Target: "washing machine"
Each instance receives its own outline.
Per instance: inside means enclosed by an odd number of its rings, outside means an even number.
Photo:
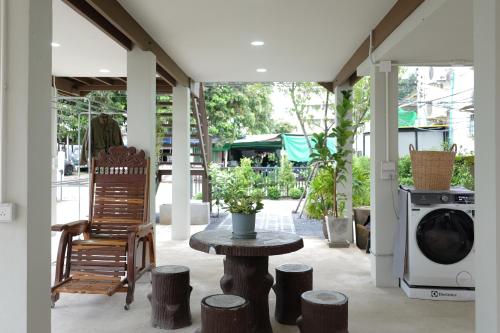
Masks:
[[[474,300],[474,217],[475,213],[473,192],[463,188],[453,188],[447,191],[422,191],[411,188],[402,188],[407,194],[407,245],[404,277],[401,282],[401,287],[409,297],[440,300]]]

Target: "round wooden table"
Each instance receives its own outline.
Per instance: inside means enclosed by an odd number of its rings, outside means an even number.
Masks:
[[[295,234],[281,232],[263,231],[258,231],[256,239],[245,240],[241,239],[233,239],[231,231],[223,230],[209,230],[196,233],[190,239],[190,246],[194,249],[203,252],[227,256],[224,261],[224,275],[220,282],[224,294],[233,294],[243,297],[249,301],[250,309],[251,333],[272,333],[269,314],[268,296],[274,280],[268,271],[269,256],[285,254],[299,250],[303,247],[303,241],[301,237]]]

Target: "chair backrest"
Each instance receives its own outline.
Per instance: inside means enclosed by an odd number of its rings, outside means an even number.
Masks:
[[[109,153],[102,152],[91,162],[90,197],[89,209],[90,231],[91,237],[123,238],[127,237],[127,228],[134,225],[147,223],[149,215],[149,194],[150,162],[143,150],[138,151],[133,147],[118,146],[109,148]]]

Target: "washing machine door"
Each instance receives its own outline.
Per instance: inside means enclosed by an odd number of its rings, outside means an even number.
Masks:
[[[468,214],[461,210],[447,209],[437,209],[425,215],[420,221],[417,227],[416,235],[418,247],[426,257],[434,262],[441,264],[448,265],[456,263],[462,260],[469,254],[473,247],[474,239],[474,233],[473,220]]]

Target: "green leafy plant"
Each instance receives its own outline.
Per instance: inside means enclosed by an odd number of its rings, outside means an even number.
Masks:
[[[278,200],[281,196],[281,192],[279,188],[274,186],[272,186],[267,188],[267,194],[268,198],[272,199],[273,200]]]
[[[222,169],[218,164],[211,164],[210,169],[210,175],[212,186],[212,195],[217,206],[221,206],[225,209],[232,213],[247,214],[254,214],[263,209],[263,191],[259,188],[255,187],[259,179],[258,175],[252,169],[250,159],[241,159],[240,166],[229,169]]]
[[[352,189],[353,193],[352,195],[353,207],[365,206],[370,205],[370,159],[366,157],[354,157],[352,163],[352,174],[353,178]]]
[[[196,200],[201,200],[203,196],[202,192],[200,192],[196,194],[193,199]]]
[[[283,154],[281,158],[281,164],[278,173],[278,180],[279,184],[284,191],[288,197],[289,193],[289,189],[293,186],[294,186],[296,182],[294,173],[293,172],[293,164],[290,162],[285,154]]]
[[[312,162],[317,163],[320,169],[331,173],[333,181],[331,190],[332,194],[332,208],[328,207],[328,213],[332,213],[335,218],[339,218],[342,214],[341,209],[345,204],[345,196],[338,191],[338,186],[344,184],[346,180],[346,176],[348,160],[348,156],[352,153],[352,150],[347,148],[347,144],[352,140],[354,134],[352,129],[353,123],[349,116],[352,109],[351,95],[351,91],[342,91],[343,96],[342,101],[336,108],[337,118],[337,122],[336,126],[326,133],[322,132],[313,135],[314,146],[315,150],[310,154]],[[327,137],[333,137],[336,141],[336,152],[331,152],[327,145]]]
[[[211,163],[209,169],[209,175],[211,184],[212,192],[212,198],[214,202],[217,207],[217,217],[219,214],[219,209],[222,205],[223,199],[224,201],[224,196],[227,190],[228,184],[230,183],[230,179],[234,178],[234,175],[230,171],[226,169],[222,169],[221,166],[215,163]]]
[[[305,208],[306,212],[310,218],[322,220],[329,212],[333,206],[333,193],[332,189],[334,185],[333,175],[328,169],[320,169],[310,183],[310,187],[306,202]]]
[[[289,194],[290,198],[295,199],[300,199],[303,193],[303,189],[294,187],[289,190]]]

